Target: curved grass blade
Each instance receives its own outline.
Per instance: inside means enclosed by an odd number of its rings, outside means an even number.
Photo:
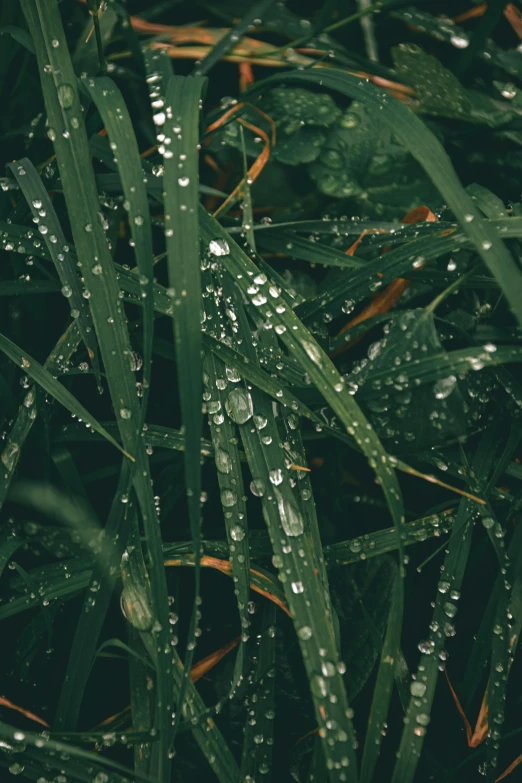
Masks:
[[[138,269],[143,303],[143,373],[142,422],[145,420],[150,389],[152,364],[152,350],[154,326],[153,303],[153,251],[151,225],[148,199],[141,159],[131,120],[124,99],[115,83],[108,77],[83,79],[83,83],[100,114],[109,138],[121,181],[125,199],[124,204],[128,214],[134,252]]]
[[[144,646],[141,640],[139,632],[128,622],[128,634],[129,646],[133,653],[128,655],[129,679],[132,722],[134,730],[148,733],[148,740],[134,747],[134,767],[135,771],[142,774],[148,770],[150,763],[151,750],[152,746],[150,732],[152,728],[153,712],[153,706],[151,702],[151,694],[147,687],[147,677],[150,670],[150,666]]]
[[[394,528],[387,528],[349,540],[326,546],[323,551],[328,569],[353,563],[393,551],[397,549],[396,533]],[[439,514],[435,514],[410,522],[404,523],[403,542],[406,547],[421,543],[431,538],[438,538],[450,533],[454,524],[454,514],[452,509]]]
[[[0,334],[0,350],[4,353],[34,381],[50,394],[68,410],[74,415],[87,422],[101,435],[126,456],[130,459],[134,460],[122,447],[83,406],[51,373],[25,352],[4,336]],[[32,403],[26,407],[31,407]],[[14,450],[14,445],[10,448]],[[8,462],[12,461],[8,457]]]
[[[522,325],[522,272],[501,239],[479,212],[458,179],[449,157],[436,137],[417,116],[404,105],[369,83],[343,71],[327,68],[313,68],[302,72],[296,71],[281,77],[271,77],[256,85],[256,90],[263,89],[266,85],[276,82],[313,82],[337,91],[350,98],[361,101],[374,115],[377,122],[386,124],[397,134],[408,151],[417,159],[441,194],[457,219],[466,235],[471,239],[477,252],[487,267],[496,278],[518,322]]]
[[[74,73],[56,0],[22,0],[22,7],[36,50],[42,88],[49,125],[54,133],[54,145],[64,194],[80,269],[90,296],[91,311],[120,433],[124,448],[136,458],[136,468],[132,474],[140,508],[148,552],[154,611],[157,619],[155,634],[159,651],[156,672],[157,701],[155,707],[155,727],[158,732],[158,741],[154,747],[152,774],[160,778],[169,776],[169,737],[171,730],[171,709],[167,698],[172,684],[172,663],[168,614],[168,595],[161,551],[161,539],[145,447],[138,434],[141,413],[136,395],[134,376],[131,365],[131,346],[112,259],[99,215],[99,202],[84,123]]]
[[[185,481],[191,531],[196,553],[200,547],[200,505],[201,483],[199,450],[202,431],[201,403],[202,389],[201,286],[199,252],[199,198],[198,193],[199,159],[199,126],[200,104],[207,83],[204,77],[183,77],[171,76],[167,87],[162,129],[171,139],[171,143],[164,155],[164,175],[165,231],[170,292],[173,308],[173,322],[181,413],[186,435],[185,461]],[[196,607],[194,607],[189,635],[188,652],[186,657],[185,683],[188,678],[192,664],[196,629]],[[200,584],[199,566],[195,566],[196,595],[199,596]],[[182,709],[177,709],[175,731],[179,723]],[[184,685],[178,697],[183,704]]]
[[[251,362],[246,356],[217,339],[208,332],[203,334],[203,342],[218,356],[225,359],[226,363],[238,370],[240,374],[259,388],[265,391],[277,401],[305,416],[310,420],[321,426],[324,431],[341,440],[351,447],[359,448],[349,435],[339,429],[325,425],[324,421],[310,410],[302,401],[287,388],[283,386],[268,373]],[[431,475],[426,475],[414,469],[405,462],[389,455],[394,468],[439,485],[465,496],[469,497],[480,503],[484,502],[475,496],[463,490],[453,487]],[[155,284],[154,293],[155,310],[171,317],[172,309],[165,288]],[[132,273],[122,269],[120,276],[120,280],[123,289],[134,295],[137,290],[137,283]],[[463,357],[462,367],[469,369],[478,369],[478,364],[470,363]],[[484,349],[480,347],[480,356],[484,354]],[[465,352],[466,357],[470,354]]]
[[[95,334],[92,329],[92,321],[87,301],[83,296],[80,279],[70,257],[70,246],[66,239],[52,202],[38,173],[29,159],[23,158],[16,163],[7,164],[7,168],[12,172],[25,198],[35,220],[57,271],[62,285],[62,292],[69,301],[73,314],[78,322],[81,335],[93,365],[94,370],[99,386],[100,382],[99,367]]]
[[[403,609],[403,594],[396,576],[386,634],[382,648],[380,663],[377,676],[367,728],[362,759],[360,779],[361,783],[371,783],[380,751],[381,740],[385,726],[391,698],[396,668],[396,661],[400,648],[400,625]]]
[[[211,49],[204,59],[194,68],[193,76],[204,76],[226,55],[238,45],[245,33],[250,32],[253,26],[262,24],[263,16],[275,2],[275,0],[261,0],[247,10],[241,20],[224,35]],[[262,42],[260,44],[261,49],[265,46]]]
[[[214,456],[223,510],[237,597],[242,633],[242,641],[246,641],[250,624],[248,609],[249,595],[249,560],[248,527],[244,488],[235,425],[224,415],[226,395],[222,386],[227,384],[227,375],[225,366],[218,357],[211,353],[207,353],[204,358],[205,382],[209,423],[214,451]],[[243,673],[238,670],[234,678],[236,682]],[[242,647],[240,647],[239,656],[243,655]]]
[[[391,783],[412,783],[420,759],[434,698],[438,675],[439,655],[445,644],[446,633],[451,633],[450,626],[458,608],[450,599],[451,593],[459,596],[471,545],[475,508],[468,499],[463,499],[460,504],[447,548],[447,552],[439,581],[432,622],[428,639],[422,643],[422,652],[415,681],[418,694],[411,698],[406,715],[407,720],[404,727]],[[488,475],[494,463],[499,441],[498,433],[491,428],[485,432],[478,445],[472,466],[475,475],[483,477]],[[480,484],[476,488],[480,493]]]
[[[102,561],[95,562],[91,580],[91,590],[87,592],[77,625],[57,708],[58,715],[67,715],[70,721],[76,725],[79,716],[82,700],[96,652],[98,641],[118,576],[118,568],[122,552],[126,544],[127,523],[125,518],[131,513],[135,513],[130,504],[121,504],[122,495],[127,494],[131,478],[128,463],[124,462],[121,469],[119,480],[104,530],[104,540],[110,543],[106,558]],[[93,604],[92,595],[94,591],[97,595]]]
[[[290,617],[290,613],[283,592],[272,574],[261,567],[256,565],[250,567],[248,576],[249,586],[255,592],[271,601],[282,609]],[[201,567],[207,567],[217,570],[226,575],[233,576],[233,565],[231,561],[209,556],[201,556]],[[174,567],[187,566],[193,566],[197,563],[194,553],[182,553],[175,557],[171,557],[165,560],[165,565]]]
[[[296,308],[296,312],[303,321],[316,318],[324,311],[334,316],[339,315],[396,279],[401,277],[409,279],[410,274],[415,271],[415,265],[420,257],[424,263],[465,245],[465,236],[455,233],[448,235],[440,228],[437,234],[418,239],[390,251],[385,257],[379,256],[366,263],[360,270],[336,280],[334,284],[323,287],[319,295]]]
[[[251,716],[246,725],[242,751],[241,772],[244,780],[255,781],[259,772],[263,776],[263,780],[270,783],[272,764],[272,753],[275,711],[275,678],[270,675],[276,662],[276,643],[275,639],[276,617],[275,607],[268,606],[265,610],[263,618],[263,624],[257,657],[257,663],[255,672],[256,684],[255,694],[248,698],[247,705]]]
[[[257,232],[256,240],[263,249],[287,255],[294,258],[312,263],[350,269],[358,269],[364,266],[365,262],[336,248],[309,240],[294,233],[290,238],[287,232],[272,232]]]
[[[71,773],[67,775],[67,780],[92,781],[92,771],[99,770],[101,775],[109,776],[102,770],[107,770],[121,783],[131,775],[133,771],[118,762],[104,757],[97,753],[82,749],[75,745],[56,740],[47,733],[23,732],[23,739],[20,739],[20,730],[3,722],[0,722],[0,739],[11,748],[18,748],[21,752],[18,758],[23,758],[26,753],[35,760],[41,774],[43,764],[48,764],[58,770],[68,770],[68,761],[81,762],[78,771],[72,768]],[[136,775],[137,779],[149,783],[155,783],[154,779],[148,776]],[[86,770],[86,765],[93,767],[91,772]]]
[[[35,387],[31,387],[26,395],[13,425],[8,434],[6,442],[1,454],[2,469],[0,473],[0,508],[3,506],[25,442],[32,428],[34,421],[42,410],[44,403]],[[73,322],[59,340],[42,367],[54,378],[61,369],[67,367],[80,342],[81,338],[77,323]]]
[[[211,718],[205,718],[206,708],[190,677],[190,671],[187,679],[186,670],[174,647],[173,685],[175,697],[184,693],[184,698],[180,699],[183,716],[190,725],[195,739],[221,783],[240,783],[241,777],[234,758],[227,744]],[[151,594],[149,581],[138,538],[129,539],[135,545],[126,550],[122,559],[122,576],[123,580],[122,607],[126,618],[139,632],[146,651],[157,667],[156,659],[159,653],[156,641],[152,633],[154,615],[151,603]]]

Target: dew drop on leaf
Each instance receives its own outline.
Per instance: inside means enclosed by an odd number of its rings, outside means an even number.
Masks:
[[[226,398],[225,405],[226,412],[233,421],[238,424],[244,424],[253,416],[253,407],[251,395],[244,389],[240,388],[236,388],[231,391]]]
[[[218,256],[224,256],[229,255],[230,249],[227,241],[223,239],[216,239],[210,241],[209,246],[209,251],[211,255]]]

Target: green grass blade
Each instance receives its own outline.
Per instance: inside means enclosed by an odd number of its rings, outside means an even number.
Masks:
[[[38,415],[42,413],[44,404],[38,391],[35,387],[31,387],[24,399],[17,416],[8,434],[0,459],[2,466],[0,473],[0,508],[4,504],[25,442]],[[73,322],[59,340],[44,364],[44,368],[53,378],[59,373],[60,369],[68,366],[80,342],[81,338],[77,323]]]
[[[257,652],[257,663],[255,671],[256,685],[255,691],[247,700],[247,708],[251,717],[246,726],[242,752],[241,773],[244,780],[255,780],[259,772],[267,783],[270,783],[271,778],[275,709],[275,679],[271,674],[276,663],[276,612],[274,606],[266,606],[263,617],[263,627],[260,635],[259,648]]]
[[[250,32],[253,27],[262,24],[264,15],[270,8],[274,4],[275,0],[260,0],[247,10],[239,22],[227,32],[223,36],[212,48],[203,60],[195,68],[193,72],[194,76],[204,76],[227,54],[239,44],[246,31]]]
[[[95,563],[91,579],[91,590],[87,592],[77,626],[57,709],[58,714],[65,725],[77,723],[81,705],[102,628],[117,579],[119,562],[126,543],[127,524],[125,519],[131,512],[128,504],[122,504],[121,499],[122,495],[127,493],[130,481],[130,473],[127,462],[123,463],[116,491],[104,531],[105,540],[111,543],[106,561]],[[93,604],[92,595],[94,591],[97,595]]]
[[[398,576],[395,583],[385,639],[382,648],[380,663],[365,738],[360,779],[362,783],[371,783],[380,751],[381,739],[385,726],[391,698],[395,674],[397,654],[400,648],[400,623],[403,611],[403,593],[398,582]]]
[[[191,530],[196,552],[199,552],[200,530],[200,505],[201,483],[199,449],[202,427],[201,405],[202,389],[201,288],[199,250],[199,199],[198,194],[200,102],[204,93],[206,81],[203,77],[183,77],[171,76],[167,87],[162,129],[172,142],[164,152],[164,177],[165,229],[171,302],[173,306],[173,318],[179,393],[182,421],[186,432],[185,465],[186,492]],[[187,678],[193,656],[196,622],[194,611],[189,636],[189,649],[185,663]],[[199,595],[200,583],[199,567],[195,567],[196,595]],[[178,726],[180,709],[175,720]]]
[[[89,423],[93,428],[119,450],[128,457],[133,458],[123,450],[121,446],[84,407],[48,370],[7,338],[0,334],[0,350],[4,353],[34,381],[50,394],[68,410],[74,415]],[[13,440],[11,449],[15,449]]]
[[[475,507],[469,499],[463,499],[459,506],[441,573],[430,631],[426,641],[420,643],[421,655],[415,680],[416,686],[416,695],[410,699],[396,762],[391,783],[412,783],[415,776],[430,718],[438,677],[439,655],[445,644],[445,639],[457,610],[450,596],[460,594],[471,545]],[[472,467],[477,476],[487,476],[493,466],[498,445],[498,434],[491,429],[483,435],[476,451]]]
[[[212,719],[205,718],[206,708],[197,690],[185,673],[185,668],[174,648],[174,660],[173,675],[174,697],[180,701],[183,716],[190,725],[195,739],[217,777],[223,783],[240,783],[240,773],[230,749]],[[140,633],[140,637],[151,660],[155,662],[159,652],[152,632],[154,614],[151,602],[150,586],[139,539],[131,537],[129,541],[132,545],[127,548],[122,559],[122,574],[123,582],[122,605],[126,618]],[[184,693],[184,698],[179,697]]]
[[[113,81],[107,77],[84,80],[84,84],[99,112],[108,135],[121,180],[125,200],[124,205],[128,213],[133,247],[139,274],[143,304],[143,378],[142,421],[145,421],[151,380],[153,332],[154,328],[153,303],[153,255],[152,236],[148,198],[144,180],[144,175],[138,147],[132,124],[123,96]]]
[[[51,257],[59,276],[62,287],[62,292],[69,302],[73,316],[77,319],[81,335],[92,363],[99,385],[100,379],[95,335],[92,330],[92,321],[87,301],[83,296],[80,280],[69,255],[70,246],[64,234],[52,202],[38,173],[29,159],[23,157],[15,164],[8,164],[7,168],[12,172],[25,198]]]
[[[237,597],[242,633],[246,640],[250,623],[248,611],[249,591],[249,554],[247,513],[244,488],[235,425],[224,415],[226,395],[223,384],[227,384],[226,368],[219,358],[209,352],[204,357],[205,383],[205,397],[209,397],[207,404],[209,423],[212,439],[216,469],[230,550],[230,557],[237,593]]]

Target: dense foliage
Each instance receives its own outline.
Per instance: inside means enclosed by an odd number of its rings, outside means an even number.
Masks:
[[[151,781],[415,783],[518,779],[521,754],[519,637],[522,629],[522,373],[522,195],[522,13],[517,4],[463,2],[220,0],[115,1],[4,0],[0,8],[0,135],[2,139],[0,373],[2,437],[0,460],[1,779],[51,783]]]

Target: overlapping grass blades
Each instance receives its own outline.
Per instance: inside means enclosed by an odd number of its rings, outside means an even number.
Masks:
[[[378,476],[397,530],[400,551],[400,529],[404,520],[400,492],[394,472],[380,443],[355,402],[345,389],[343,380],[336,369],[318,345],[312,335],[303,326],[292,310],[277,303],[280,294],[233,241],[228,242],[226,233],[217,222],[201,211],[201,237],[212,253],[211,243],[218,241],[226,242],[230,252],[222,254],[222,260],[227,270],[236,281],[243,292],[272,324],[276,332],[309,374],[313,382],[367,457]]]
[[[414,780],[428,726],[439,673],[438,668],[446,637],[453,633],[452,623],[457,611],[466,566],[470,551],[476,505],[464,498],[459,505],[441,573],[430,630],[425,639],[418,642],[421,655],[415,679],[411,686],[411,698],[406,715],[407,719],[403,732],[391,783],[410,783]],[[482,437],[477,448],[472,465],[474,473],[479,476],[487,476],[492,468],[499,443],[497,434],[490,428]]]
[[[87,301],[82,295],[82,289],[79,277],[69,257],[70,246],[67,242],[50,197],[31,161],[23,157],[15,164],[9,164],[8,168],[15,178],[25,198],[51,257],[59,276],[64,296],[68,299],[72,312],[78,323],[82,338],[91,360],[99,383],[100,383],[99,368],[95,335],[92,330],[92,321]]]
[[[91,311],[123,446],[137,460],[133,478],[146,536],[154,611],[157,617],[157,635],[160,652],[157,661],[157,692],[156,721],[159,737],[153,756],[152,773],[164,777],[170,765],[168,754],[172,688],[166,579],[161,558],[161,543],[145,448],[137,432],[141,417],[130,360],[131,348],[112,260],[97,209],[98,198],[76,83],[57,2],[43,3],[38,0],[24,0],[22,6],[36,51],[49,125],[54,134],[54,143],[62,186],[79,263],[90,298]],[[71,724],[67,715],[64,723]]]
[[[36,418],[43,411],[43,404],[42,395],[34,385],[28,392],[20,408],[17,416],[9,432],[0,458],[3,467],[0,473],[0,506],[3,506],[24,445]],[[59,340],[44,364],[43,368],[53,379],[62,367],[67,367],[80,342],[81,337],[77,323],[73,322]]]
[[[22,368],[31,379],[39,384],[41,388],[50,394],[74,415],[85,421],[129,458],[134,459],[131,455],[122,450],[121,446],[64,386],[43,366],[4,336],[0,334],[0,350],[6,354],[18,367]],[[29,409],[33,408],[35,393],[32,389],[23,406]],[[11,438],[11,450],[13,460],[19,451],[19,443]],[[6,453],[7,468],[12,458],[7,454]]]

